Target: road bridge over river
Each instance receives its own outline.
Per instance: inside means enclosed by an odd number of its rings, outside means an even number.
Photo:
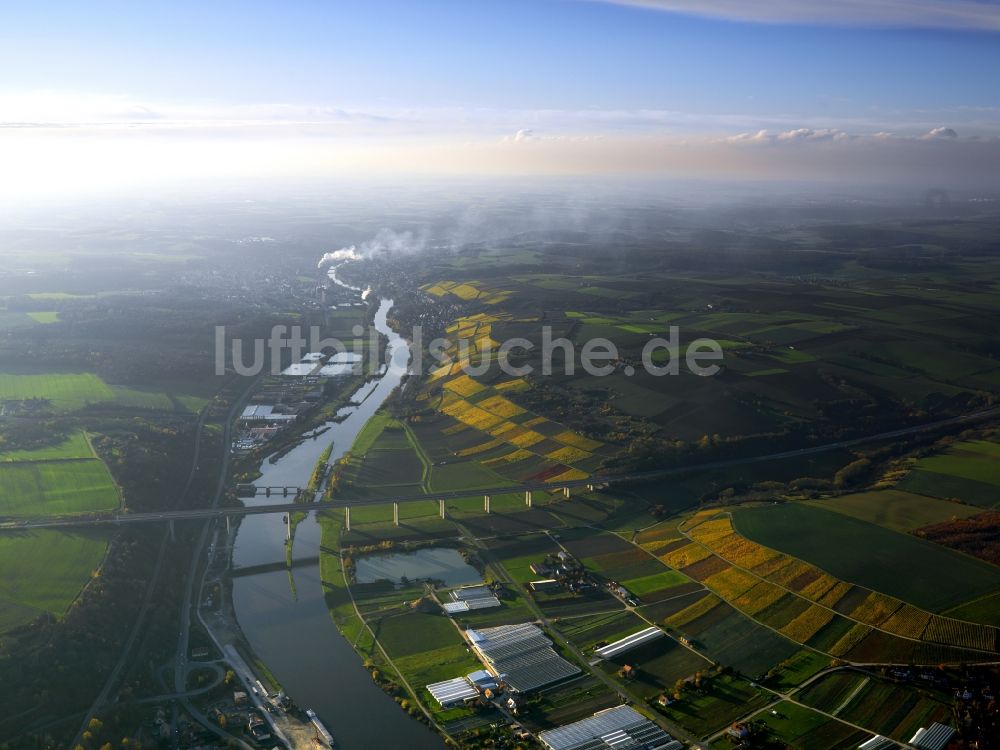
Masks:
[[[447,501],[477,497],[483,498],[484,512],[490,512],[490,501],[493,496],[523,493],[527,507],[532,505],[535,493],[560,493],[568,497],[576,489],[594,489],[611,485],[649,481],[689,473],[724,469],[739,466],[800,457],[952,427],[1000,416],[1000,406],[968,414],[867,436],[757,456],[745,457],[617,475],[594,475],[589,478],[555,483],[531,483],[426,494],[419,493],[369,499],[342,499],[303,503],[294,501],[246,506],[219,507],[134,513],[124,512],[96,515],[92,514],[57,517],[0,519],[0,531],[34,529],[115,526],[143,523],[238,517],[250,515],[333,509],[341,509],[345,512],[346,527],[350,529],[350,508],[355,507],[392,504],[394,508],[394,520],[398,523],[398,510],[401,503],[438,501],[440,514],[445,517]]]

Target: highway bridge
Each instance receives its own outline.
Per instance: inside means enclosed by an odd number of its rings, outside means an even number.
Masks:
[[[350,529],[350,508],[377,505],[394,505],[394,521],[398,523],[398,505],[404,503],[438,501],[440,514],[444,518],[447,501],[476,497],[483,498],[484,512],[490,512],[490,499],[494,496],[524,493],[526,506],[532,506],[535,493],[560,493],[569,497],[574,489],[594,489],[614,484],[649,481],[684,474],[800,457],[952,427],[1000,416],[1000,406],[960,416],[863,437],[757,456],[738,458],[617,475],[594,475],[584,479],[551,483],[531,483],[426,494],[420,493],[370,499],[343,499],[305,503],[287,502],[256,505],[132,513],[89,514],[59,517],[0,519],[0,530],[118,526],[142,523],[240,517],[250,515],[333,509],[345,511],[346,528]]]

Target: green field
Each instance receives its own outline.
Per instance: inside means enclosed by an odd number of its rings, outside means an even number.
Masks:
[[[114,392],[103,380],[93,373],[14,374],[0,371],[0,400],[47,399],[56,410],[74,410],[90,404],[114,400]]]
[[[650,700],[663,693],[672,691],[677,681],[689,678],[696,674],[710,669],[711,663],[705,658],[682,645],[672,638],[661,638],[600,664],[607,674],[616,675],[621,667],[627,664],[636,669],[636,677],[628,682],[631,689],[645,699]]]
[[[983,512],[981,508],[896,490],[881,490],[853,494],[811,502],[814,506],[837,512],[864,521],[904,533],[928,525],[958,518],[964,518]]]
[[[149,409],[195,413],[207,403],[207,398],[174,392],[174,383],[163,389],[160,385],[140,388],[108,384],[94,373],[80,372],[66,372],[32,373],[0,371],[0,401],[13,400],[43,399],[56,411],[72,411],[94,404],[112,403],[126,408]]]
[[[66,440],[58,444],[35,450],[0,452],[0,463],[9,462],[28,462],[94,458],[95,455],[84,432],[76,429]]]
[[[806,649],[802,649],[776,666],[768,673],[767,685],[780,690],[791,688],[798,685],[820,671],[830,666],[831,660],[829,656]]]
[[[28,312],[27,315],[33,320],[38,323],[45,324],[51,324],[59,321],[59,313],[56,311],[44,311],[40,312]]]
[[[663,712],[667,719],[679,725],[696,736],[701,737],[707,736],[729,724],[734,720],[763,706],[769,701],[768,694],[744,681],[721,675],[711,679],[703,691],[686,690],[681,700],[665,708]]]
[[[786,701],[782,701],[770,709],[765,710],[753,717],[753,722],[758,722],[766,729],[769,740],[789,750],[839,750],[850,747],[856,747],[871,735],[856,729],[842,722],[830,718],[800,705]],[[733,746],[728,738],[721,738],[712,744],[712,749],[727,750]]]
[[[875,732],[899,740],[908,740],[919,727],[928,725],[936,721],[950,723],[951,707],[943,696],[909,686],[896,684],[875,677],[853,672],[838,672],[824,676],[804,690],[798,697],[803,702]]]
[[[98,458],[76,460],[30,461],[0,464],[0,516],[15,517],[26,517],[110,510],[116,509],[120,503],[118,490],[106,466]]]
[[[371,624],[377,637],[397,668],[420,695],[422,702],[432,711],[440,713],[454,709],[442,709],[424,687],[429,684],[465,675],[481,667],[480,663],[468,650],[463,639],[449,618],[443,615],[412,612],[384,618]]]
[[[943,453],[918,460],[913,469],[899,484],[899,488],[939,498],[953,498],[982,507],[996,507],[1000,502],[1000,444],[989,441],[978,440],[956,443]]]
[[[28,532],[0,532],[0,570],[5,571],[0,583],[0,632],[28,623],[43,612],[59,616],[63,614],[99,566],[108,542],[102,534],[69,533],[51,530],[37,530]]]
[[[1000,569],[918,538],[902,534],[841,514],[803,503],[784,503],[778,505],[739,509],[733,513],[734,524],[739,533],[757,542],[811,563],[838,578],[894,596],[931,611],[939,612],[1000,589]]]

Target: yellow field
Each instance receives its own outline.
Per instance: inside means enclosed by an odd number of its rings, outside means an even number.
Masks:
[[[445,383],[444,388],[467,398],[482,392],[487,389],[485,387],[466,374],[462,374]]]
[[[924,632],[931,618],[930,614],[908,604],[905,604],[883,623],[880,628],[902,636],[913,638],[920,638]]]
[[[751,574],[739,568],[732,567],[713,575],[703,581],[706,586],[726,600],[733,600],[747,592],[758,583],[758,579]]]
[[[504,419],[463,401],[458,401],[441,408],[442,412],[474,428],[485,431],[503,421]]]
[[[522,449],[518,449],[502,456],[484,461],[483,464],[489,466],[507,464],[534,457],[535,454],[527,450]]]
[[[685,567],[710,557],[712,553],[704,547],[696,543],[689,543],[689,544],[667,553],[660,558],[667,566],[677,569]]]
[[[756,585],[735,599],[733,603],[740,610],[751,616],[755,615],[776,602],[786,594],[785,590],[769,582],[759,580]]]
[[[847,582],[838,581],[830,590],[825,593],[818,599],[818,603],[828,607],[833,607],[852,587]]]
[[[858,623],[853,626],[839,641],[832,646],[829,653],[834,656],[843,656],[855,646],[872,631],[872,628],[866,625]]]
[[[780,555],[779,553],[749,540],[735,533],[731,533],[712,544],[717,553],[724,558],[744,568],[753,569]]]
[[[511,296],[512,292],[507,290],[496,290],[490,289],[478,281],[457,282],[453,281],[440,281],[434,284],[421,287],[427,293],[437,297],[443,297],[447,295],[453,295],[465,301],[479,301],[489,305],[493,305],[506,300]]]
[[[566,464],[572,464],[592,456],[592,454],[584,450],[570,446],[566,446],[562,448],[551,452],[546,457],[558,462]]]
[[[505,421],[489,429],[488,432],[495,437],[499,437],[509,442],[515,435],[525,433],[527,431],[515,423]]]
[[[803,596],[813,601],[819,602],[825,594],[841,583],[840,581],[827,573],[822,573],[820,577],[803,588],[798,592]]]
[[[734,533],[730,518],[726,516],[719,517],[704,521],[696,526],[692,527],[689,533],[692,538],[709,545],[714,546],[713,543]]]
[[[545,440],[545,437],[539,433],[530,430],[511,438],[510,441],[515,445],[522,448],[527,448]]]
[[[716,508],[709,508],[707,509],[698,511],[686,519],[682,521],[679,527],[682,530],[688,532],[707,521],[720,516],[720,510]]]
[[[561,481],[570,481],[584,479],[589,475],[585,472],[580,470],[570,468],[566,471],[559,474],[548,481],[552,483],[557,483]]]
[[[666,618],[665,622],[674,628],[679,628],[697,619],[707,613],[721,602],[716,596],[709,594],[693,604],[678,612]]]
[[[950,644],[988,651],[994,651],[998,648],[997,637],[997,628],[954,620],[948,618],[932,615],[923,634],[923,639],[939,643]]]
[[[812,604],[810,607],[783,627],[780,632],[795,641],[801,643],[806,642],[833,619],[834,613],[822,607]]]
[[[495,385],[495,389],[501,392],[517,392],[527,390],[529,386],[523,378],[517,378]]]
[[[849,614],[852,618],[873,626],[878,626],[904,605],[901,600],[876,592],[872,592]]]
[[[500,395],[495,395],[478,402],[478,406],[500,417],[509,418],[525,413],[525,409],[517,405]]]
[[[748,615],[756,615],[789,591],[815,603],[781,629],[783,634],[803,644],[835,617],[829,610],[855,587],[809,564],[748,540],[733,530],[730,517],[715,510],[703,510],[681,522],[679,527],[705,547],[689,544],[660,558],[668,565],[682,568],[704,559],[709,553],[705,546],[736,567],[714,574],[704,581],[705,585]],[[954,620],[929,613],[892,596],[870,590],[865,597],[847,616],[858,622],[829,651],[834,656],[843,656],[876,627],[899,636],[994,652],[1000,645],[1000,628]],[[747,570],[765,579],[767,583],[756,582]]]
[[[782,567],[766,577],[770,580],[782,586],[788,587],[791,582],[801,575],[806,574],[814,570],[813,566],[797,560],[790,559],[790,563]]]
[[[457,452],[460,457],[466,457],[476,455],[490,450],[504,444],[502,440],[494,439],[471,447],[460,450]]]
[[[582,436],[570,430],[567,430],[554,436],[554,440],[569,446],[592,452],[601,447],[602,443]]]

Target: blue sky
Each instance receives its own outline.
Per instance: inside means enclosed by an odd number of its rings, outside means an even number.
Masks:
[[[326,123],[330,138],[502,139],[667,137],[676,138],[744,138],[766,129],[772,141],[782,133],[818,132],[822,139],[884,135],[914,138],[936,129],[951,128],[959,138],[994,139],[1000,127],[1000,4],[994,0],[620,0],[329,0],[323,2],[74,2],[2,4],[0,16],[0,123],[73,126],[138,122],[177,134],[211,124],[217,139],[222,124],[257,123],[270,138],[303,134],[277,126]]]

